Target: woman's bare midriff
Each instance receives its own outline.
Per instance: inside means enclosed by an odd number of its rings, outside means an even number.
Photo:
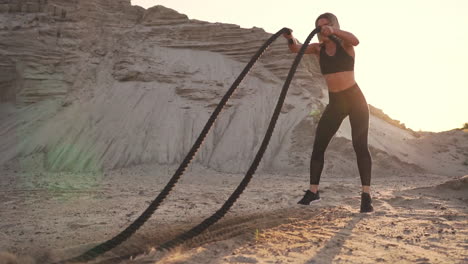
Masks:
[[[328,74],[325,74],[324,77],[327,83],[328,89],[331,92],[339,92],[351,87],[355,84],[354,71],[348,71],[344,72],[340,72]]]

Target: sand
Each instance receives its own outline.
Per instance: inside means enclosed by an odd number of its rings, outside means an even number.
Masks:
[[[200,236],[171,251],[164,253],[154,250],[161,243],[188,229],[217,210],[242,179],[243,174],[228,174],[193,166],[186,173],[169,197],[151,219],[129,240],[95,261],[95,263],[466,263],[468,259],[468,177],[450,177],[432,174],[390,175],[374,178],[372,191],[375,213],[359,214],[359,180],[357,176],[331,175],[324,176],[321,187],[322,202],[311,206],[300,206],[296,204],[307,187],[307,175],[258,174],[225,218]],[[158,193],[172,174],[175,168],[150,165],[142,165],[127,169],[85,174],[35,172],[30,173],[5,169],[0,184],[0,210],[2,219],[0,229],[0,251],[9,252],[0,256],[0,263],[7,263],[8,258],[24,263],[46,263],[74,256],[116,234],[134,220]]]

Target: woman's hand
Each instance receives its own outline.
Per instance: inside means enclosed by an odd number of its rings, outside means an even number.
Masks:
[[[289,32],[283,33],[283,37],[285,37],[287,39],[291,39],[293,38],[292,34],[293,30],[288,28]]]
[[[326,25],[325,25],[321,27],[321,34],[326,37],[335,33],[334,28],[330,26]]]

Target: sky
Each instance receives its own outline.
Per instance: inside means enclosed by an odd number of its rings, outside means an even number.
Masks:
[[[370,104],[381,109],[392,118],[400,121],[413,130],[439,132],[462,127],[468,120],[468,0],[395,0],[389,1],[355,0],[333,0],[323,1],[301,0],[289,1],[243,0],[230,1],[210,0],[131,0],[132,4],[147,8],[157,5],[162,5],[187,15],[191,19],[196,19],[205,21],[236,24],[244,28],[259,27],[272,34],[284,27],[293,28],[293,35],[302,43],[313,29],[316,17],[325,12],[334,13],[338,18],[342,30],[352,32],[361,42],[356,48],[355,74],[356,80]],[[316,37],[311,42],[317,42]]]

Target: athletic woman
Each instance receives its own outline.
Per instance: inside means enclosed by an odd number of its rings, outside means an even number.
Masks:
[[[315,27],[322,27],[318,36],[320,43],[315,43],[308,45],[305,54],[315,54],[319,60],[320,69],[327,83],[329,95],[329,103],[326,107],[317,125],[310,166],[310,188],[298,203],[304,205],[320,201],[319,190],[319,183],[324,164],[324,153],[330,141],[339,128],[344,118],[349,115],[352,132],[352,141],[355,152],[362,185],[361,202],[361,212],[372,212],[373,210],[370,194],[371,166],[372,162],[368,146],[369,109],[365,98],[354,78],[354,61],[355,53],[353,47],[358,45],[359,41],[352,33],[341,30],[336,16],[330,13],[325,13],[316,18]],[[282,35],[288,39],[288,46],[291,52],[297,53],[302,47],[290,33]]]

